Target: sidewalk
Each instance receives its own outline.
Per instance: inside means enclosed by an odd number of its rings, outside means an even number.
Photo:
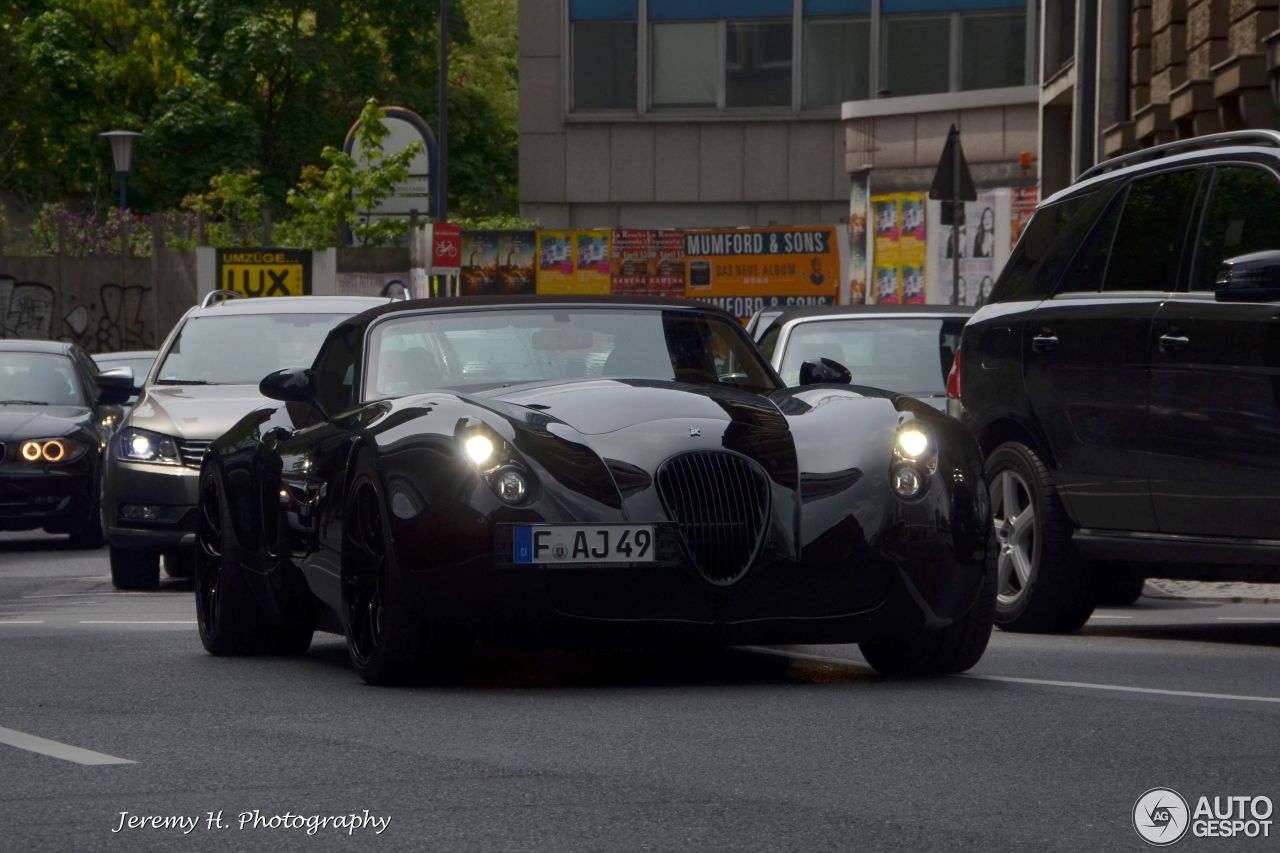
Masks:
[[[1143,595],[1155,598],[1200,600],[1218,603],[1259,603],[1280,604],[1280,583],[1210,582],[1163,579],[1146,580]]]

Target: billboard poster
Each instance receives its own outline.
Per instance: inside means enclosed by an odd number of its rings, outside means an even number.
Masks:
[[[714,302],[744,320],[763,307],[826,305],[834,304],[840,285],[839,249],[834,227],[796,227],[792,228],[754,228],[684,231],[686,263],[686,297]]]
[[[536,290],[538,294],[578,294],[607,295],[610,291],[609,247],[610,243],[610,230],[580,231],[537,231],[538,261],[536,276]]]
[[[871,207],[874,217],[873,266],[874,287],[871,301],[877,304],[899,304],[902,300],[902,287],[899,256],[901,242],[899,200],[896,194],[872,196]]]
[[[246,297],[310,295],[311,291],[311,250],[267,248],[217,248],[216,253],[215,268],[217,288],[234,291]]]
[[[534,259],[535,255],[535,231],[467,231],[463,236],[461,291],[462,295],[533,295],[535,291]]]
[[[870,211],[869,174],[853,175],[851,186],[849,222],[849,256],[848,289],[850,304],[862,304],[867,302],[869,243],[868,223]]]
[[[614,295],[629,295],[671,298],[683,297],[685,292],[685,264],[683,233],[673,230],[633,229],[615,229],[612,236],[611,259],[611,290]]]
[[[1001,220],[1008,226],[1009,192],[1005,190],[1000,198],[996,190],[979,191],[977,201],[966,202],[964,224],[959,227],[959,259],[958,304],[974,306],[983,304],[990,293],[999,270],[1008,254],[1008,236],[999,234]],[[930,243],[929,250],[938,273],[939,287],[933,301],[951,303],[954,284],[953,261],[956,249],[952,226],[939,226],[938,238]],[[1007,212],[1001,217],[1001,208]]]
[[[1011,202],[1010,221],[1011,229],[1009,246],[1011,251],[1016,244],[1039,203],[1039,187],[1019,187],[1011,189]]]

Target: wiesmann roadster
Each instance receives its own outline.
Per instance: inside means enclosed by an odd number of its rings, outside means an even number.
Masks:
[[[258,408],[213,443],[200,472],[196,593],[200,637],[211,654],[300,653],[318,629],[346,635],[350,658],[363,680],[381,684],[462,660],[475,639],[533,644],[699,644],[860,642],[865,658],[881,673],[950,673],[970,668],[984,652],[992,625],[996,579],[988,567],[989,505],[978,444],[964,426],[912,398],[849,385],[849,372],[828,359],[804,365],[803,387],[787,389],[731,315],[695,303],[546,297],[533,299],[407,301],[366,311],[331,330],[311,369],[286,369],[263,378],[261,392],[279,404]]]

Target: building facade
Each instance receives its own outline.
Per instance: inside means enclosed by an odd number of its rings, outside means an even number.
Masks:
[[[520,200],[522,214],[549,227],[675,227],[834,224],[849,218],[851,181],[876,192],[927,190],[951,124],[957,125],[978,187],[1026,187],[1036,183],[1040,10],[1038,0],[519,0]]]
[[[1044,193],[1059,190],[1096,161],[1161,143],[1219,131],[1280,126],[1277,93],[1280,89],[1280,3],[1275,0],[1047,0],[1042,38],[1045,74],[1040,94],[1042,136],[1040,155]]]

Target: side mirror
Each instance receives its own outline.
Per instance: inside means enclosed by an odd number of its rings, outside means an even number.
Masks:
[[[1214,284],[1215,300],[1221,302],[1280,302],[1280,251],[1264,251],[1235,257],[1225,260],[1220,267]]]
[[[849,384],[853,378],[849,369],[833,359],[823,357],[815,361],[806,361],[801,364],[799,376],[799,385],[804,386],[818,384]]]
[[[259,392],[267,398],[287,403],[301,404],[311,409],[324,421],[332,421],[331,417],[321,404],[314,388],[313,375],[308,368],[286,368],[267,375],[259,384]]]
[[[98,394],[97,401],[99,405],[123,405],[140,390],[135,386],[133,372],[130,367],[120,367],[101,373],[97,377]]]

